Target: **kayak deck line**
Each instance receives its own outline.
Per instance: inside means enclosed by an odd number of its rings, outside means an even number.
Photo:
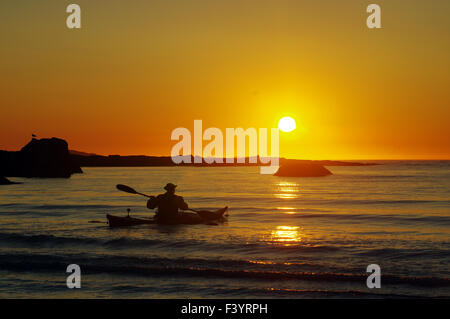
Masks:
[[[181,218],[178,222],[172,224],[182,224],[189,225],[202,224],[217,225],[215,222],[225,221],[224,213],[228,210],[228,206],[213,212],[209,211],[198,211],[197,214],[189,214],[184,213]],[[106,216],[108,223],[111,228],[150,224],[168,224],[166,223],[158,223],[157,219],[152,219],[138,218],[127,216],[117,216],[106,214]]]

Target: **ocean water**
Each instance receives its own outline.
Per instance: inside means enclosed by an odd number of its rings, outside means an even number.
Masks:
[[[24,184],[0,187],[0,298],[283,298],[367,298],[450,297],[450,161],[404,161],[364,167],[328,167],[335,175],[321,178],[283,178],[259,174],[258,167],[202,168],[187,167],[115,168],[85,168],[84,173],[68,179],[12,179]],[[218,225],[145,225],[111,230],[106,224],[105,213],[124,215],[129,207],[133,216],[149,217],[154,214],[145,207],[145,198],[116,191],[115,185],[119,183],[130,185],[145,193],[157,195],[168,181],[178,184],[178,191],[192,208],[211,209],[230,206],[228,221]],[[66,285],[66,266],[77,263],[81,268],[81,289],[68,289]],[[381,268],[381,288],[369,289],[366,284],[368,264],[378,264]],[[89,223],[94,220],[103,223]]]

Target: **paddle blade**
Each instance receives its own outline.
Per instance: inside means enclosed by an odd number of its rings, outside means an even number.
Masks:
[[[118,190],[123,191],[128,193],[137,194],[136,190],[135,190],[132,188],[128,186],[121,184],[117,184],[116,187]]]

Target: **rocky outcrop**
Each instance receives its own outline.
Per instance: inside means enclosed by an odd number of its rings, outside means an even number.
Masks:
[[[284,177],[320,177],[329,175],[333,175],[328,169],[321,165],[309,162],[296,161],[298,162],[292,161],[294,162],[289,162],[281,165],[278,170],[274,175]]]
[[[33,138],[30,142],[19,151],[15,152],[0,151],[0,175],[6,176],[25,177],[60,178],[68,178],[75,173],[82,173],[81,168],[71,156],[68,149],[68,145],[66,141],[58,138],[42,139],[37,139]]]

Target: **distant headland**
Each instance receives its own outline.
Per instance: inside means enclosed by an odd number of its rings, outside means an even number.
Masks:
[[[82,173],[81,167],[160,167],[173,166],[218,167],[241,166],[263,166],[259,158],[246,158],[238,163],[235,158],[232,164],[226,162],[209,164],[203,159],[194,161],[192,156],[191,163],[185,163],[175,164],[170,156],[147,156],[143,155],[131,156],[110,155],[106,156],[98,155],[76,151],[69,151],[68,144],[64,139],[54,138],[34,138],[19,151],[14,152],[8,151],[0,151],[0,176],[13,177],[35,177],[58,178],[67,178],[76,173]],[[333,174],[324,166],[355,166],[378,165],[373,163],[364,163],[340,161],[320,160],[316,161],[310,160],[300,160],[280,158],[280,167],[275,176],[312,177],[326,176]]]
[[[64,140],[58,138],[40,139],[32,138],[32,140],[19,151],[0,151],[0,176],[13,177],[20,177],[61,178],[68,178],[75,173],[82,173],[81,167],[71,155],[68,148],[68,143]]]

